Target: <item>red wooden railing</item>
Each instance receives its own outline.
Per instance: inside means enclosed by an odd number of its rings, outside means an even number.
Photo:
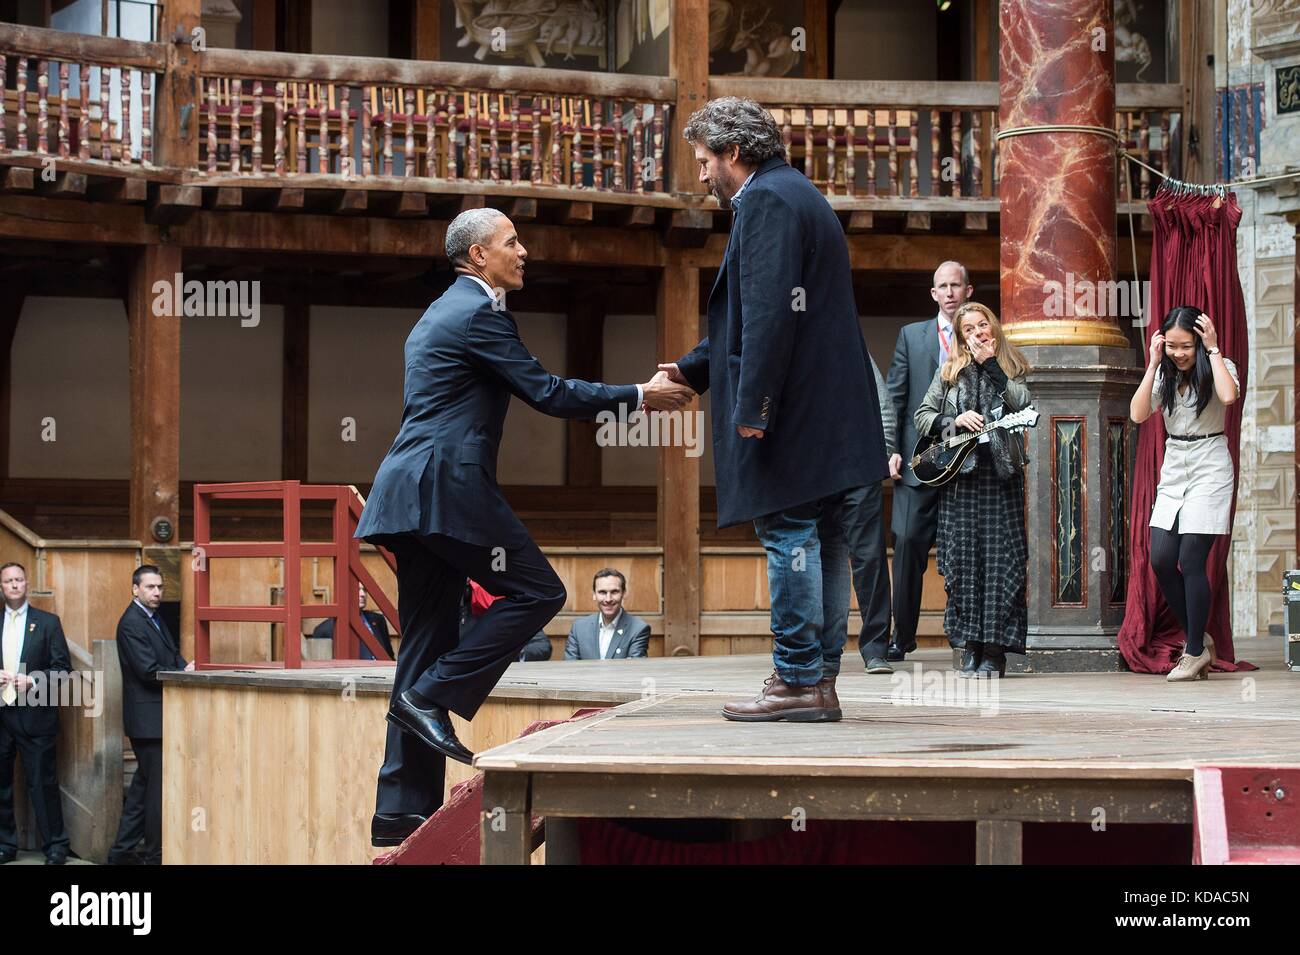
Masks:
[[[355,487],[348,485],[304,485],[297,481],[262,482],[194,485],[194,551],[195,665],[198,670],[237,667],[298,669],[357,663],[360,644],[365,643],[379,663],[393,662],[365,624],[361,616],[358,585],[362,585],[395,632],[398,628],[396,609],[361,562],[359,542],[353,537],[364,503]],[[212,606],[211,601],[211,560],[244,557],[282,558],[284,564],[284,605]],[[211,505],[218,500],[279,500],[283,509],[283,533],[280,542],[216,542],[211,539]],[[212,662],[210,624],[216,622],[264,622],[284,625],[284,661]],[[332,601],[324,604],[302,604],[300,562],[305,557],[327,557],[333,561]],[[335,619],[333,656],[328,660],[304,661],[301,652],[301,624],[303,617]],[[332,501],[332,539],[326,543],[301,540],[301,505],[303,501]],[[381,556],[395,569],[393,556],[381,548]]]

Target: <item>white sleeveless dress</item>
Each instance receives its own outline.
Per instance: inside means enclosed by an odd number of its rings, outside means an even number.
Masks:
[[[1177,517],[1179,533],[1222,535],[1230,532],[1230,514],[1234,483],[1234,469],[1225,435],[1192,442],[1179,441],[1167,436],[1156,500],[1151,513],[1150,526],[1171,530]],[[1164,380],[1158,370],[1152,391],[1152,412],[1162,412],[1167,435],[1206,435],[1224,431],[1227,408],[1213,392],[1202,415],[1196,415],[1196,397],[1189,386],[1185,395],[1175,395],[1173,414],[1163,413],[1161,402]],[[1224,365],[1240,390],[1240,382],[1234,363],[1225,357]]]

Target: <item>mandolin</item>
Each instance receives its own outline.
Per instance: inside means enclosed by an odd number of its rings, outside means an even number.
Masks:
[[[1039,412],[1031,405],[1021,410],[1005,416],[977,432],[964,431],[947,439],[937,439],[930,436],[923,436],[918,440],[910,465],[918,480],[927,486],[940,487],[956,476],[966,459],[976,446],[980,437],[998,429],[1003,429],[1011,433],[1017,433],[1037,424]]]

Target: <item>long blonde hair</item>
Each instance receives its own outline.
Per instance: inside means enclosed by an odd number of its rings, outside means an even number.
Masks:
[[[980,303],[968,301],[959,307],[953,319],[954,342],[947,360],[942,367],[941,378],[948,385],[954,385],[960,372],[973,362],[961,326],[961,320],[964,313],[977,310],[988,319],[993,333],[994,356],[1009,379],[1016,379],[1032,371],[1030,364],[1019,349],[1005,338],[1002,327],[996,315],[986,306]]]

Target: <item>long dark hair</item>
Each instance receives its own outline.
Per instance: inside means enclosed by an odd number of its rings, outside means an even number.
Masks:
[[[1198,416],[1204,412],[1214,394],[1213,371],[1209,356],[1197,328],[1196,322],[1202,313],[1200,309],[1182,304],[1171,309],[1161,322],[1160,331],[1165,335],[1176,325],[1192,334],[1195,351],[1195,361],[1189,372],[1181,373],[1166,351],[1161,357],[1160,370],[1164,382],[1161,400],[1164,413],[1172,415],[1178,388],[1187,381],[1196,397],[1196,412]]]

